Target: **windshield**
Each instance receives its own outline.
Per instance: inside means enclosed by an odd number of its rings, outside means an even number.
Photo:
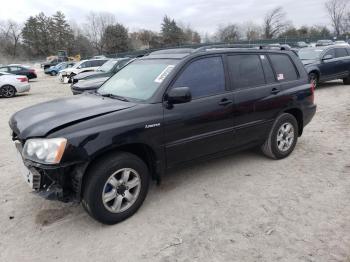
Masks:
[[[110,60],[106,62],[101,66],[97,69],[97,71],[108,72],[109,72],[118,61],[119,60]]]
[[[177,62],[176,60],[160,59],[152,59],[148,60],[136,60],[123,68],[106,82],[98,89],[98,93],[103,95],[110,94],[117,96],[139,100],[147,100],[153,95],[161,83],[171,71],[173,69]]]
[[[301,60],[314,60],[319,58],[321,53],[324,50],[322,49],[301,49],[300,51],[299,49],[298,55]]]

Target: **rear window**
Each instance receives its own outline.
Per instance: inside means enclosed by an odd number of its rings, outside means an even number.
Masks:
[[[344,57],[348,56],[348,54],[345,48],[337,48],[336,51],[336,58]]]
[[[265,79],[264,74],[260,60],[258,55],[232,55],[228,57],[228,61],[229,69],[231,80],[234,86],[234,88],[239,89],[253,87],[265,84]]]
[[[282,54],[270,54],[269,56],[273,67],[276,74],[276,79],[279,81],[290,81],[298,79],[298,75],[295,67],[289,56]]]

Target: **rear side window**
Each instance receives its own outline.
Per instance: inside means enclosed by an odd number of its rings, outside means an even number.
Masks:
[[[2,67],[4,68],[0,68],[0,72],[8,72],[8,68],[6,67]]]
[[[257,55],[233,55],[228,57],[228,62],[231,80],[233,84],[235,89],[247,88],[266,84],[265,83],[265,79],[259,56]]]
[[[273,70],[269,61],[266,55],[260,55],[261,62],[263,66],[263,68],[265,75],[266,83],[274,83],[276,82],[276,78],[275,78]]]
[[[295,67],[289,56],[282,54],[270,54],[269,56],[273,67],[276,74],[276,77],[278,81],[290,81],[298,79],[298,75]]]
[[[190,65],[185,68],[185,69],[177,79],[172,87],[189,87],[191,91],[192,98],[196,98],[208,96],[217,94],[225,92],[225,79],[223,63],[221,57],[208,57],[193,61]]]
[[[337,48],[335,52],[336,54],[336,58],[344,57],[348,56],[348,54],[345,48]]]

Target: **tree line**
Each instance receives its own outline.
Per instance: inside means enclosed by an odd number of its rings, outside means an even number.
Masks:
[[[329,17],[329,27],[318,25],[309,26],[305,25],[297,28],[287,19],[287,15],[282,7],[276,7],[265,14],[262,25],[250,21],[242,23],[231,23],[219,26],[215,33],[211,34],[206,33],[202,36],[195,30],[168,16],[163,17],[160,32],[142,29],[131,33],[126,26],[118,22],[116,16],[110,13],[100,12],[101,13],[92,12],[87,15],[84,23],[78,24],[73,21],[69,23],[63,12],[58,11],[50,17],[41,12],[35,16],[31,16],[22,24],[11,20],[5,21],[0,21],[0,53],[3,57],[14,58],[18,57],[27,58],[40,58],[56,54],[58,50],[67,50],[70,55],[79,54],[83,57],[99,54],[114,54],[125,51],[176,46],[190,44],[216,42],[225,42],[230,43],[241,40],[255,41],[265,39],[289,38],[298,37],[312,38],[316,37],[329,38],[333,36],[341,37],[350,34],[350,5],[347,0],[327,0],[325,4],[325,10]]]

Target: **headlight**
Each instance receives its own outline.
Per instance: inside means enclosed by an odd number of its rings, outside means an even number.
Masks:
[[[58,164],[61,160],[67,143],[67,139],[63,138],[53,138],[51,139],[31,139],[27,140],[24,146],[23,151],[23,157],[26,159],[45,164]]]

